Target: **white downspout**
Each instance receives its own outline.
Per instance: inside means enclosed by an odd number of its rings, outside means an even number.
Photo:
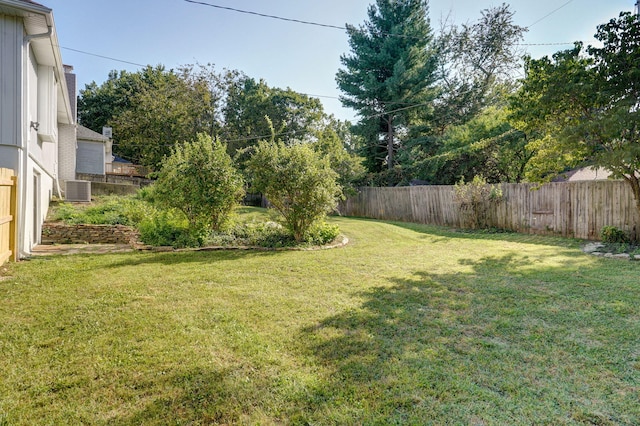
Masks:
[[[27,217],[27,191],[29,183],[26,178],[28,167],[28,148],[31,126],[27,123],[29,115],[29,104],[30,86],[28,65],[30,42],[35,39],[48,37],[52,36],[53,27],[49,25],[47,33],[28,35],[23,38],[23,50],[22,73],[23,77],[22,94],[22,127],[23,141],[20,147],[22,158],[22,173],[20,173],[21,188],[20,195],[21,199],[19,203],[20,207],[19,220],[22,225],[18,227],[18,258],[25,258],[29,256],[28,250],[25,250],[24,243],[27,233],[25,224]]]

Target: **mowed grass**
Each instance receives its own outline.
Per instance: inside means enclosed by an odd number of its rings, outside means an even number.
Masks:
[[[131,254],[58,256],[5,265],[0,285],[0,425],[58,424],[337,424],[460,424],[471,425],[542,424],[640,425],[640,263],[591,257],[582,253],[576,241],[511,234],[473,234],[425,226],[342,218],[332,219],[352,241],[345,248],[320,251],[135,253]]]

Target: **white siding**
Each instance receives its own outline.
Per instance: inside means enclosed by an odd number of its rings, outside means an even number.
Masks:
[[[0,146],[5,145],[20,146],[22,137],[20,124],[22,107],[21,94],[22,80],[21,76],[22,62],[22,51],[23,31],[22,22],[15,18],[0,14],[0,142]],[[18,164],[10,165],[5,157],[2,166],[11,168],[17,171]]]

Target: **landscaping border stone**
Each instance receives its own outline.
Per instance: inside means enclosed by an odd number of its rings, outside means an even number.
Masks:
[[[60,244],[128,244],[133,246],[138,244],[139,234],[136,229],[128,226],[120,225],[95,225],[85,224],[71,225],[60,223],[55,223],[47,222],[43,224],[42,233],[41,244],[45,245]]]

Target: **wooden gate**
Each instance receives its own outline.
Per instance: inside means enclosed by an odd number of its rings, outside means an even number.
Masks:
[[[13,170],[9,169],[0,168],[0,266],[8,259],[15,261],[17,260],[17,219],[16,215],[17,195],[17,179]]]

